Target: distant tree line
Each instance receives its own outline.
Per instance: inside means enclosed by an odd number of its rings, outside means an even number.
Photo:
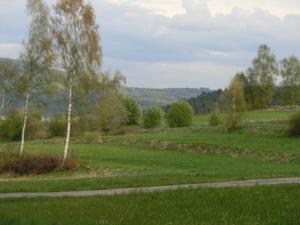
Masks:
[[[245,110],[252,110],[268,108],[273,105],[300,105],[300,61],[296,56],[292,56],[285,58],[278,62],[275,55],[272,53],[270,48],[266,45],[260,45],[257,56],[253,59],[252,64],[246,71],[237,73],[234,77],[232,82],[241,86],[244,98],[246,103]],[[220,90],[204,93],[196,97],[187,100],[192,106],[196,114],[203,114],[213,112],[217,105],[221,111],[228,111],[226,100],[228,97],[230,91],[230,87],[224,89],[224,91]],[[279,85],[276,85],[276,80],[279,80]]]

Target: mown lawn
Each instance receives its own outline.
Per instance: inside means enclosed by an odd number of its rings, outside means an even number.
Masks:
[[[51,199],[16,199],[0,200],[0,224],[11,225],[83,225],[96,225],[100,224],[111,225],[183,225],[232,225],[236,224],[249,225],[300,225],[300,186],[281,186],[265,187],[243,188],[211,189],[187,190],[180,190],[161,193],[143,194],[136,194],[117,196],[102,197]]]

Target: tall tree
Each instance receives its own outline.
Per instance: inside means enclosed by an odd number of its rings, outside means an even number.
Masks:
[[[55,9],[56,14],[52,20],[52,28],[55,39],[55,45],[58,58],[58,64],[65,72],[65,81],[68,91],[67,122],[67,128],[64,152],[64,161],[67,157],[68,153],[71,127],[72,108],[73,100],[73,89],[76,83],[79,83],[82,77],[87,74],[95,76],[99,73],[101,65],[102,52],[100,44],[100,40],[98,32],[98,27],[96,23],[93,9],[91,5],[84,2],[84,0],[58,0]]]
[[[287,58],[286,58],[281,61],[281,66],[280,73],[282,77],[282,86],[286,95],[285,97],[286,103],[291,104],[295,104],[299,102],[300,88],[300,63],[299,59],[295,56],[291,56]]]
[[[249,68],[247,72],[248,74],[247,76],[250,88],[251,95],[250,106],[255,109],[258,108],[264,108],[270,105],[274,93],[275,87],[275,76],[278,75],[278,66],[275,55],[272,53],[270,48],[266,45],[261,45],[258,50],[258,54],[257,55],[252,62],[252,67]]]
[[[49,24],[49,10],[46,4],[41,0],[27,0],[27,9],[28,13],[31,17],[31,22],[29,30],[29,35],[27,40],[24,45],[24,52],[21,56],[22,62],[23,60],[24,71],[20,78],[19,87],[19,91],[25,98],[24,115],[21,139],[20,156],[23,156],[25,134],[28,116],[28,112],[30,100],[33,94],[37,89],[42,87],[47,84],[47,78],[46,73],[51,65],[53,57],[51,46]]]
[[[228,115],[226,127],[228,131],[236,128],[238,127],[240,117],[240,113],[245,111],[246,109],[246,103],[244,93],[244,87],[242,83],[235,77],[231,83],[228,89],[228,97],[227,101],[228,107]]]

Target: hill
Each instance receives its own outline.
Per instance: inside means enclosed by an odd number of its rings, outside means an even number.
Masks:
[[[123,91],[134,98],[135,100],[139,102],[140,105],[144,108],[154,105],[163,106],[165,106],[182,99],[187,99],[203,94],[201,93],[206,93],[210,91],[208,88],[175,88],[157,89],[143,88],[139,88],[125,87],[127,88],[123,88]]]

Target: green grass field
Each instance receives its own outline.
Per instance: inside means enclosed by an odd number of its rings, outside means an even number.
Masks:
[[[190,128],[171,129],[165,128],[138,132],[120,136],[104,137],[105,144],[71,144],[72,153],[79,157],[82,166],[80,170],[73,172],[55,172],[39,176],[19,177],[4,174],[0,176],[0,192],[45,192],[87,190],[166,185],[265,178],[300,177],[300,139],[287,137],[288,124],[287,119],[296,112],[290,111],[263,111],[259,112],[250,112],[245,115],[241,129],[226,134],[222,127],[210,127],[205,124],[205,116],[198,116],[194,122],[194,126]],[[299,210],[300,206],[300,191],[299,186],[278,186],[274,187],[243,188],[215,190],[181,190],[163,193],[147,194],[137,194],[122,196],[69,199],[0,200],[0,224],[113,224],[175,224],[186,225],[193,224],[226,225],[238,224],[261,225],[281,225],[300,224]],[[63,144],[51,144],[51,140],[26,142],[25,149],[26,154],[44,153],[58,155],[63,155]],[[0,151],[6,148],[4,142],[0,147]]]
[[[251,225],[296,225],[300,224],[300,191],[299,186],[277,186],[273,187],[237,188],[214,190],[209,189],[189,190],[180,190],[161,193],[145,194],[135,194],[119,196],[83,198],[73,199],[67,198],[63,199],[59,198],[55,199],[34,199],[0,200],[0,224],[11,225],[71,225],[96,225],[100,224],[111,225],[164,225],[168,224],[177,225],[232,225],[236,224]]]
[[[243,113],[242,118],[243,122],[258,121],[285,121],[295,114],[295,110],[291,109],[292,110],[266,110],[254,111]],[[207,125],[209,120],[209,115],[199,115],[194,117],[194,126],[205,125]],[[225,114],[220,116],[225,117]]]

